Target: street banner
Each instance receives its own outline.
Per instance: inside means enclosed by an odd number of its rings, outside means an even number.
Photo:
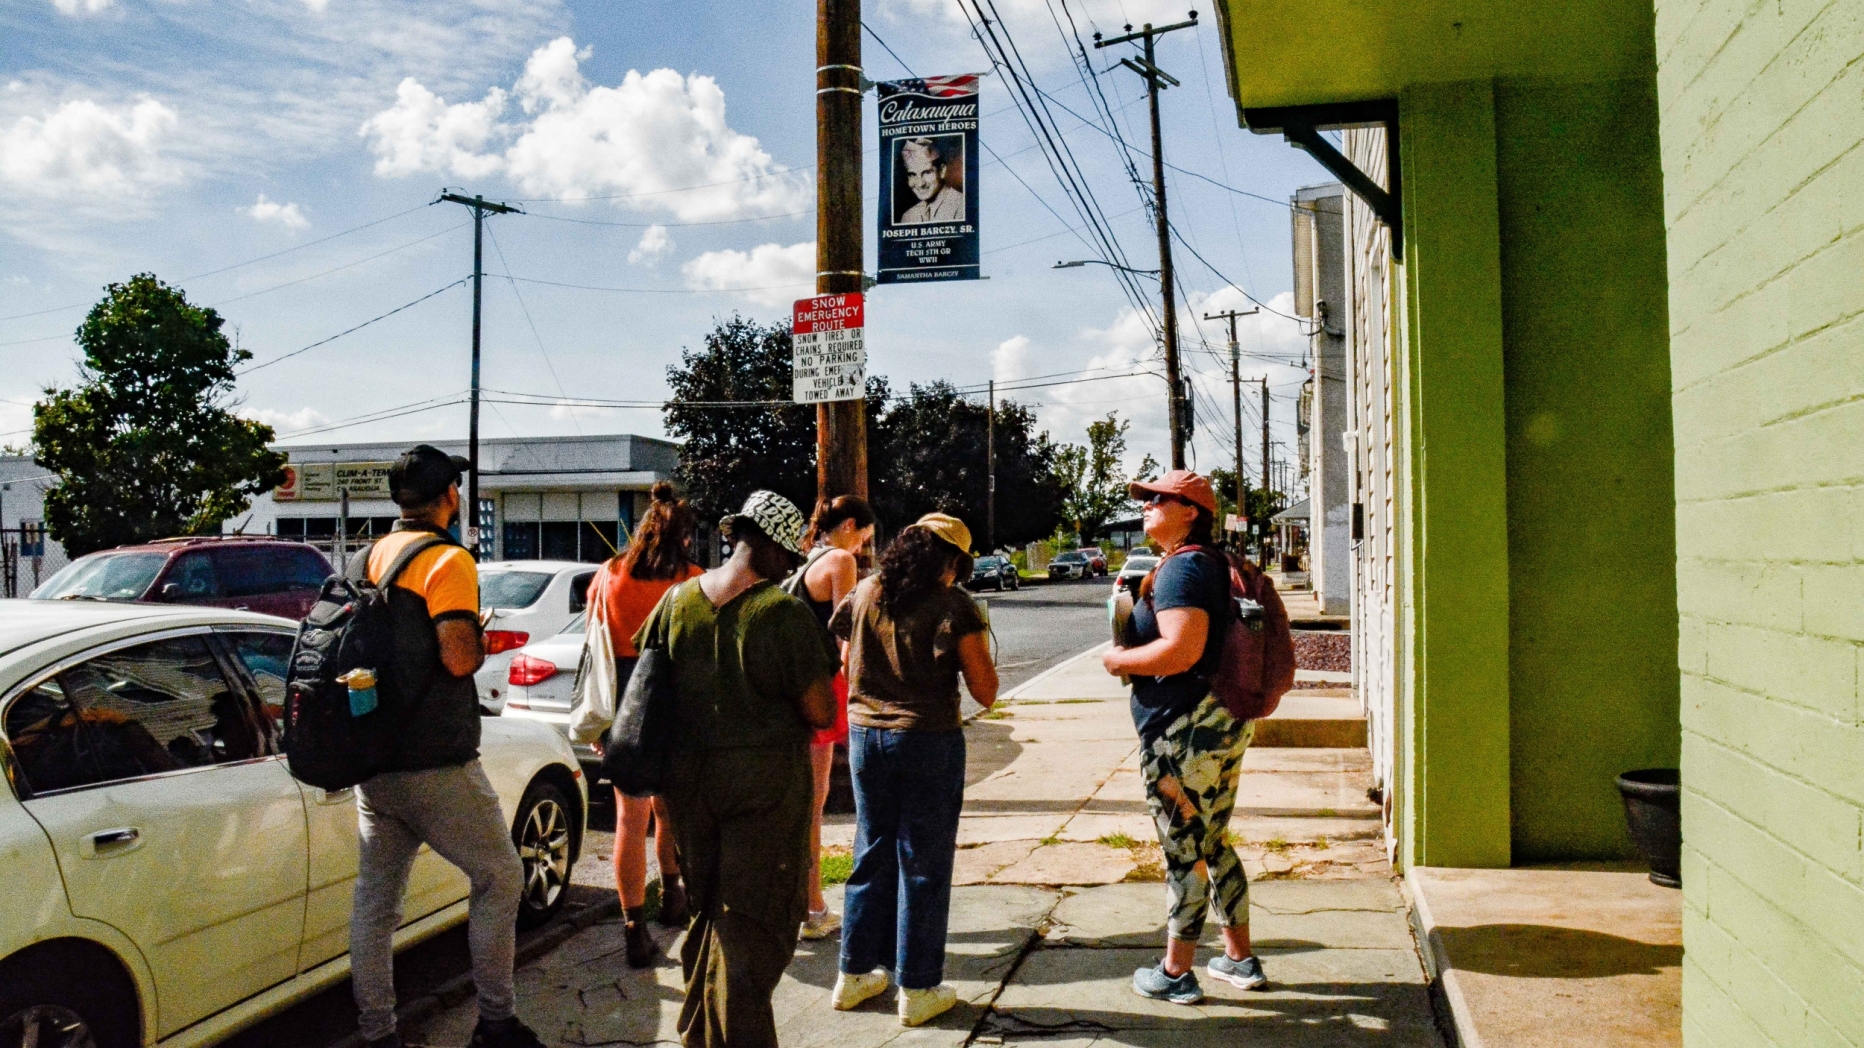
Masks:
[[[864,296],[858,293],[803,298],[794,303],[792,335],[793,347],[793,399],[798,405],[864,398],[866,385],[864,335]]]
[[[981,275],[978,230],[979,109],[978,74],[968,74],[877,83],[880,157],[877,284],[976,279]]]

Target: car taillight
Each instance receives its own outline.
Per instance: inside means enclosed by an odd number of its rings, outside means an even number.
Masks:
[[[549,661],[525,654],[519,654],[511,661],[508,672],[508,683],[515,686],[531,686],[541,683],[559,672],[558,667]]]
[[[516,649],[529,643],[529,636],[527,632],[503,630],[487,630],[485,634],[486,655],[492,655]]]

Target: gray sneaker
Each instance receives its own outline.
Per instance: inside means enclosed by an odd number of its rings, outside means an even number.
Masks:
[[[1190,970],[1179,976],[1174,977],[1165,972],[1162,961],[1158,966],[1136,969],[1132,983],[1134,992],[1143,997],[1164,1000],[1177,1004],[1190,1005],[1198,1003],[1204,996],[1194,972]]]
[[[1210,976],[1245,990],[1259,990],[1267,987],[1268,981],[1258,958],[1252,955],[1240,961],[1231,960],[1225,955],[1220,954],[1208,962],[1207,969]]]

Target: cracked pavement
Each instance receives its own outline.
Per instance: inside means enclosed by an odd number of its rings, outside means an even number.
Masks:
[[[1205,1045],[1443,1047],[1402,898],[1384,862],[1375,813],[1366,811],[1363,750],[1252,750],[1245,764],[1235,842],[1251,877],[1251,929],[1271,984],[1265,992],[1241,991],[1199,972],[1207,998],[1188,1007],[1138,997],[1129,987],[1133,969],[1157,963],[1164,937],[1165,889],[1157,880],[1156,846],[1136,768],[1135,745],[1123,695],[1088,654],[1024,685],[996,717],[968,725],[967,797],[945,970],[962,1003],[924,1028],[901,1028],[891,991],[846,1014],[831,1010],[839,939],[802,943],[773,1001],[785,1048],[1010,1045],[1200,1048]],[[518,972],[519,1013],[553,1046],[673,1045],[682,995],[675,932],[659,930],[665,956],[645,971],[628,970],[622,960],[622,926],[613,921],[593,926]],[[462,1000],[403,1030],[410,1045],[464,1046],[476,1017],[470,1000]],[[838,827],[828,827],[824,842],[837,843]],[[1218,941],[1213,921],[1205,945]]]

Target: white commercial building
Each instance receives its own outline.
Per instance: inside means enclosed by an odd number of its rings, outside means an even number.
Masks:
[[[671,479],[678,462],[678,445],[665,440],[622,434],[593,436],[490,439],[480,441],[479,515],[482,559],[537,559],[601,561],[620,548],[645,510],[653,483]],[[388,530],[399,512],[388,494],[387,473],[394,460],[416,441],[274,446],[290,458],[286,484],[255,499],[249,513],[225,523],[224,530],[305,540],[333,554],[353,549]],[[430,441],[450,454],[467,455],[466,441]],[[348,523],[339,539],[339,518]]]

